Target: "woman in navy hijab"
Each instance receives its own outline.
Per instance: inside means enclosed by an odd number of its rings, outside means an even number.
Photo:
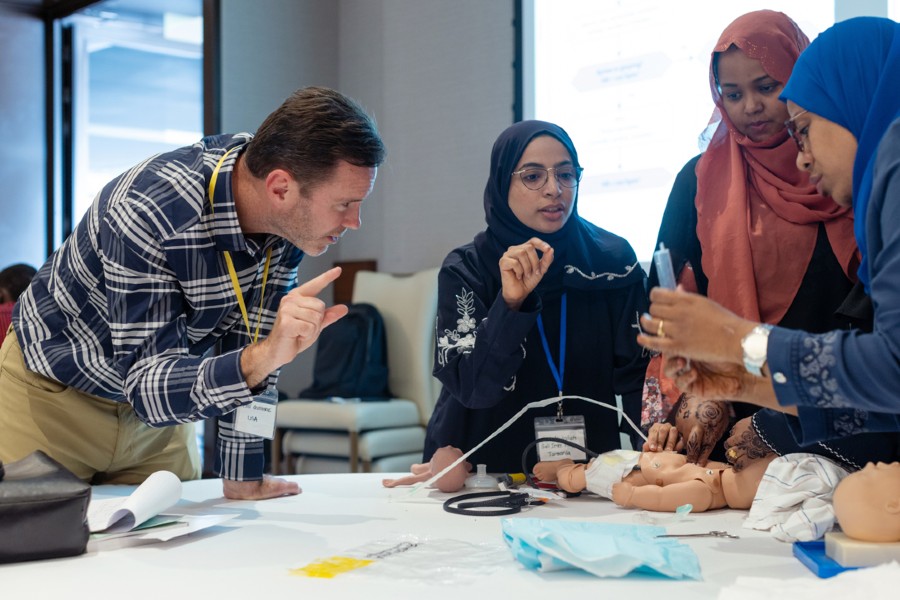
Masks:
[[[799,416],[794,433],[800,443],[812,443],[867,431],[900,432],[900,198],[900,24],[887,19],[864,17],[840,22],[819,36],[800,57],[782,94],[790,115],[787,125],[798,146],[797,166],[808,173],[820,192],[843,206],[853,206],[856,238],[863,257],[858,274],[872,300],[875,309],[874,332],[834,331],[819,335],[779,328],[765,328],[737,317],[704,298],[682,292],[653,291],[650,315],[641,320],[646,331],[664,330],[666,337],[639,336],[640,343],[668,354],[667,368],[679,385],[712,399],[734,391],[744,400]],[[752,362],[763,364],[763,377],[753,377],[737,366]],[[695,359],[690,369],[682,358],[687,357]],[[697,360],[720,363],[714,368]]]
[[[442,446],[451,445],[468,452],[530,402],[563,395],[583,396],[615,406],[619,394],[629,415],[637,421],[646,359],[634,336],[638,316],[646,307],[645,276],[628,242],[587,222],[577,214],[577,199],[582,170],[573,142],[561,127],[542,121],[524,121],[507,128],[494,143],[484,201],[487,229],[448,255],[440,271],[435,364],[434,374],[444,386],[428,426],[424,455],[426,461]],[[559,425],[558,436],[583,441],[590,450],[600,452],[621,447],[617,412],[589,403],[571,399],[528,412],[470,458],[472,463],[483,463],[493,472],[520,472],[523,449],[536,438],[536,417]]]

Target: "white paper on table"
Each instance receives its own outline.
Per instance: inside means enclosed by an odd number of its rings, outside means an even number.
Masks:
[[[186,526],[172,527],[163,527],[156,529],[147,530],[139,539],[165,541],[211,527],[237,517],[238,513],[229,513],[227,514],[191,515],[184,515],[180,517],[181,521]]]
[[[177,518],[178,522],[170,526],[165,526],[147,529],[138,529],[121,533],[105,533],[93,534],[88,543],[88,552],[103,552],[142,546],[147,544],[164,543],[176,538],[209,528],[239,516],[236,512],[229,514],[191,515],[159,515],[168,518]]]
[[[181,499],[182,485],[177,476],[168,471],[157,471],[149,476],[139,487],[126,498],[115,498],[90,501],[88,509],[88,523],[91,532],[115,532],[128,531],[173,506]]]

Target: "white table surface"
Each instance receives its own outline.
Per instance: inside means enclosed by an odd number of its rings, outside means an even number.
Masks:
[[[92,541],[86,554],[71,558],[0,565],[0,595],[1,599],[86,598],[97,600],[108,598],[361,598],[366,600],[426,597],[430,600],[471,597],[544,598],[591,594],[606,598],[675,600],[713,598],[741,574],[780,578],[817,578],[792,556],[790,544],[775,541],[769,534],[741,528],[746,512],[729,510],[693,514],[681,522],[665,525],[670,533],[724,530],[739,535],[740,539],[696,538],[683,540],[698,554],[703,581],[681,581],[643,576],[604,580],[578,571],[539,573],[526,570],[510,558],[509,564],[459,585],[437,584],[413,578],[390,580],[382,576],[366,576],[364,569],[328,580],[299,576],[289,571],[326,557],[337,556],[363,544],[410,534],[422,540],[448,540],[503,545],[499,517],[467,517],[444,512],[440,503],[452,495],[426,490],[411,498],[408,488],[385,489],[381,485],[382,474],[291,475],[304,489],[301,495],[263,501],[228,501],[222,496],[220,479],[185,483],[181,502],[173,513],[238,513],[238,517],[219,526],[168,541],[109,549]],[[620,509],[608,500],[585,497],[528,509],[511,518],[525,517],[636,524],[642,511]],[[126,486],[99,486],[93,490],[96,498],[124,495],[134,489]]]

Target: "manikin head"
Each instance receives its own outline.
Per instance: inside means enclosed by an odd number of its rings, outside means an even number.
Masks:
[[[851,474],[841,481],[834,492],[833,500],[835,515],[842,529],[847,536],[854,539],[871,542],[900,542],[900,462],[886,463],[870,463],[861,470]]]

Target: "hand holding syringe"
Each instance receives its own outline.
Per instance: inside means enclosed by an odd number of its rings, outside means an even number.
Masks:
[[[659,286],[668,289],[676,289],[676,283],[671,256],[669,251],[661,241],[658,250],[654,252],[654,263],[656,267],[659,282]]]
[[[656,269],[660,287],[675,290],[677,285],[670,253],[661,241],[658,250],[654,252],[654,262]],[[691,366],[690,359],[686,359],[685,370],[689,370]]]

